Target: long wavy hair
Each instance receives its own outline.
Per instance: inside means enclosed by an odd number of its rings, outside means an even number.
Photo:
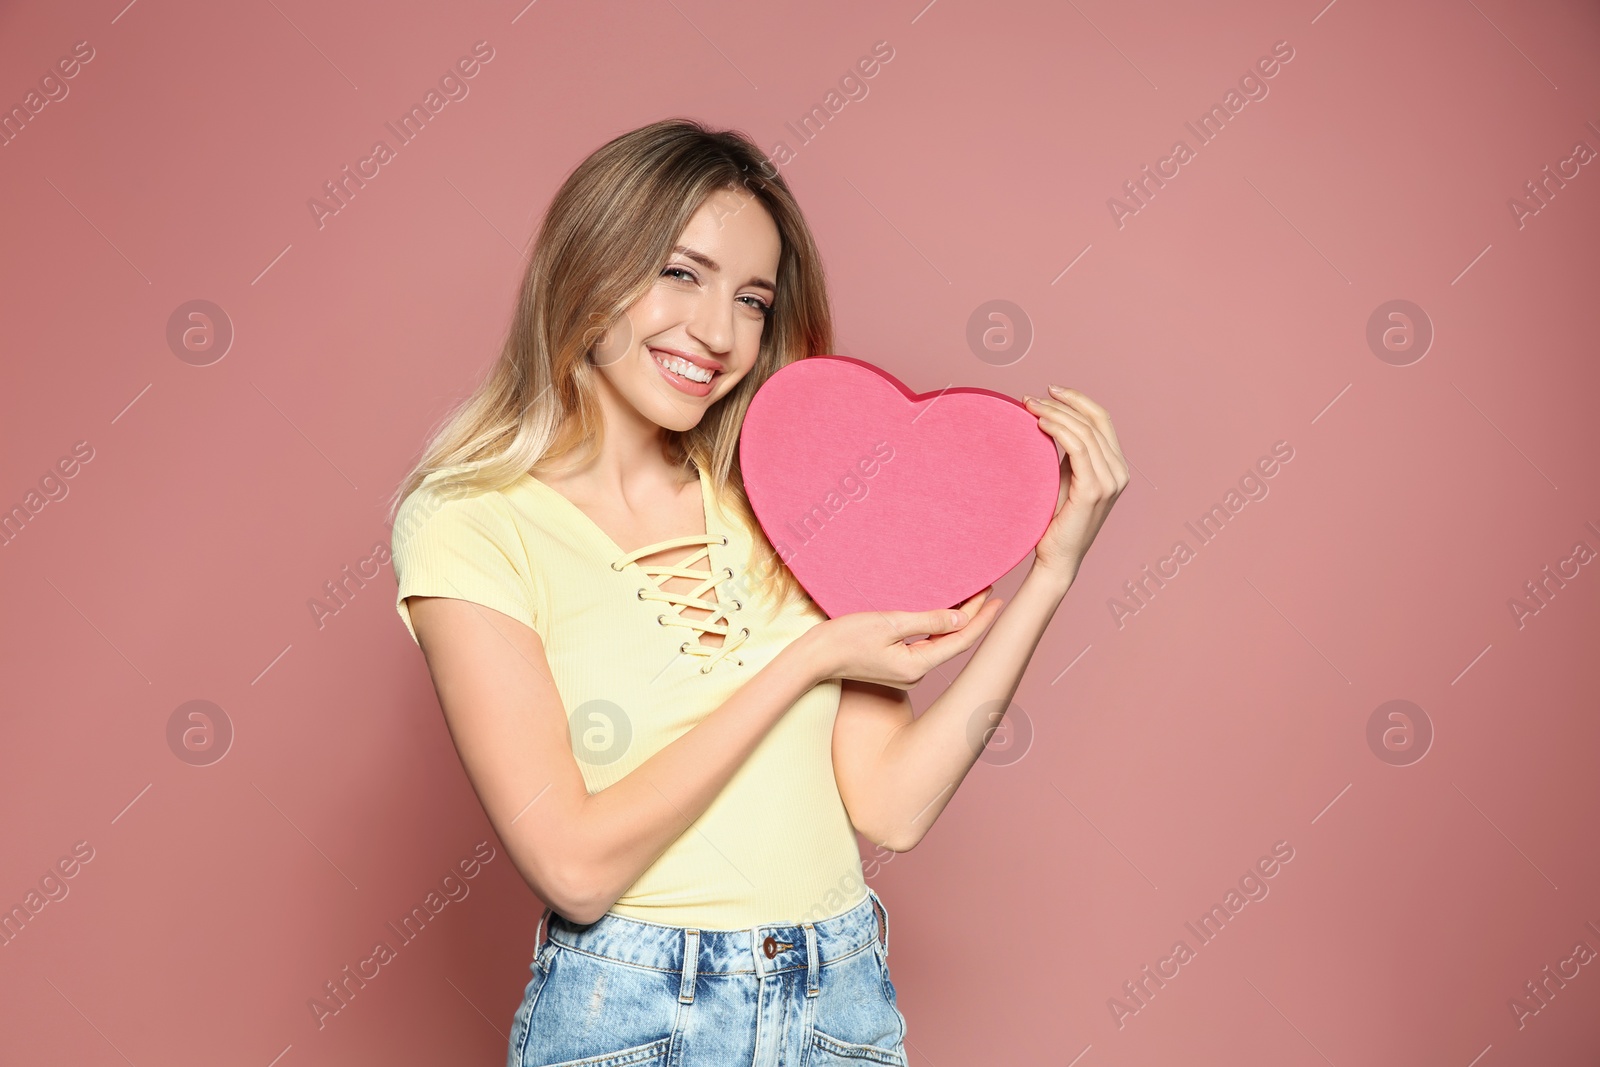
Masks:
[[[753,517],[739,465],[738,436],[751,397],[772,374],[790,362],[831,351],[833,340],[831,313],[820,256],[797,202],[778,170],[745,134],[735,130],[714,130],[688,118],[658,121],[613,138],[580,163],[557,191],[539,227],[501,354],[481,384],[443,420],[388,505],[391,524],[402,502],[436,471],[428,486],[445,497],[503,489],[536,471],[581,464],[598,452],[605,428],[596,394],[598,371],[586,356],[593,343],[648,291],[690,219],[710,194],[725,189],[749,192],[769,212],[781,236],[781,251],[773,306],[753,369],[689,431],[661,430],[668,462],[707,469],[719,504],[744,519],[755,545],[749,571],[779,605],[805,593]]]

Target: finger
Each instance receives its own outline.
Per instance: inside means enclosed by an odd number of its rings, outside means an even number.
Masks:
[[[1120,452],[1120,446],[1108,411],[1079,390],[1067,387],[1056,388],[1052,385],[1051,390],[1052,395],[1082,411],[1092,420],[1116,449]]]
[[[1087,414],[1074,410],[1072,412],[1087,426],[1099,448],[1105,467],[1112,474],[1112,481],[1109,488],[1115,490],[1127,481],[1128,470],[1126,462],[1116,442],[1114,430],[1110,427],[1109,419],[1093,413]]]
[[[938,635],[958,630],[967,624],[971,617],[955,609],[943,609],[926,612],[890,612],[890,620],[898,639],[903,640],[916,634]]]
[[[1056,440],[1067,454],[1071,468],[1081,478],[1093,481],[1108,491],[1113,485],[1110,470],[1103,456],[1092,425],[1076,414],[1059,415],[1053,412],[1040,417],[1040,427]]]
[[[1037,398],[1035,413],[1040,419],[1042,427],[1045,420],[1049,420],[1077,428],[1081,437],[1086,441],[1096,441],[1105,446],[1105,440],[1092,420],[1082,412],[1075,410],[1062,402],[1045,398]]]
[[[1082,428],[1086,432],[1088,424],[1081,415],[1073,412],[1058,402],[1040,398],[1030,398],[1027,409],[1039,420],[1041,428],[1053,437],[1058,437],[1046,425],[1046,421],[1056,424]]]
[[[1102,495],[1109,495],[1116,487],[1115,478],[1104,454],[1103,439],[1098,438],[1095,428],[1080,416],[1072,415],[1072,422],[1049,415],[1041,418],[1041,425],[1047,427],[1058,427],[1066,433],[1057,436],[1073,460],[1073,468],[1098,484]],[[1068,435],[1077,447],[1069,447],[1065,440]]]
[[[991,584],[956,606],[956,610],[964,611],[970,620],[995,587]]]
[[[888,613],[889,619],[896,632],[897,639],[902,641],[914,635],[926,635],[930,638],[939,635],[959,632],[970,626],[981,609],[980,605],[986,600],[993,588],[992,584],[951,610],[945,609],[928,612],[904,612]],[[910,643],[907,647],[914,649],[922,648],[929,643],[926,639]]]
[[[930,637],[907,646],[918,651],[936,666],[972,647],[984,634],[999,614],[1004,601],[997,598],[989,600],[968,625],[957,631]]]
[[[1064,387],[1058,388],[1053,385],[1050,389],[1053,396],[1087,418],[1105,440],[1107,457],[1111,462],[1112,470],[1121,472],[1121,480],[1125,483],[1129,472],[1113,422],[1107,410],[1078,390]]]
[[[1110,445],[1100,430],[1092,424],[1089,424],[1095,446],[1093,452],[1096,463],[1096,469],[1102,479],[1102,487],[1106,496],[1115,493],[1118,487],[1117,470]]]
[[[907,647],[914,649],[950,647],[957,646],[959,642],[973,635],[980,635],[985,627],[998,615],[1000,607],[1005,602],[999,598],[987,597],[982,607],[969,613],[968,620],[962,627],[939,634],[930,633],[922,640],[910,643]]]
[[[1052,412],[1064,415],[1071,412],[1071,408],[1060,400],[1049,396],[1031,396],[1024,401],[1024,406],[1035,415],[1041,415]]]

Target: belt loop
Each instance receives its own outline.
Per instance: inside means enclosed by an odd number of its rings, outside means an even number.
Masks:
[[[682,972],[678,999],[683,1003],[691,1003],[693,999],[697,973],[700,931],[696,929],[690,928],[685,930]]]
[[[807,974],[806,997],[816,997],[819,990],[819,972],[820,968],[815,930],[813,923],[807,922],[803,924],[805,933],[807,952]]]
[[[884,955],[886,959],[889,952],[889,922],[887,910],[874,890],[869,886],[867,891],[874,904],[875,912],[881,917],[882,927],[882,939]]]
[[[551,913],[551,909],[546,907],[542,912],[536,928],[535,949],[536,956],[538,951],[542,946],[545,924]]]

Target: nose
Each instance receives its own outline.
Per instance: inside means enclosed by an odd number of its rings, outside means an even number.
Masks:
[[[734,326],[732,301],[714,287],[708,287],[699,294],[688,331],[713,354],[720,356],[729,352],[732,346]]]

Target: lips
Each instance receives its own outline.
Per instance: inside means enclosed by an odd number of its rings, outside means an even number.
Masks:
[[[651,359],[656,363],[659,372],[680,389],[698,396],[709,395],[718,370],[703,367],[697,362],[692,362],[686,359],[670,356],[664,351],[650,350]],[[702,382],[695,374],[703,373],[708,376]]]
[[[647,346],[651,352],[664,358],[679,358],[695,366],[717,373],[723,368],[715,361],[708,358],[669,348],[657,346]]]
[[[713,392],[714,371],[710,380],[703,382],[690,378],[686,374],[670,368],[663,362],[664,355],[651,351],[651,358],[663,380],[679,391],[694,397],[701,398],[707,397]]]

